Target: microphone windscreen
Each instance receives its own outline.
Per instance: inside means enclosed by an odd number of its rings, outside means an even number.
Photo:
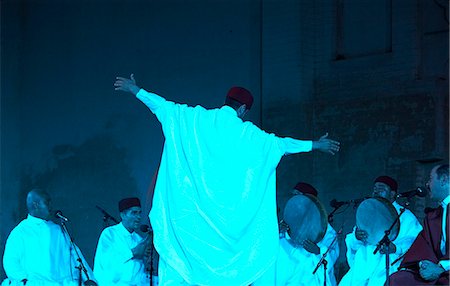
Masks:
[[[330,202],[330,206],[334,208],[338,208],[345,204],[344,202],[340,202],[335,199],[332,199]]]

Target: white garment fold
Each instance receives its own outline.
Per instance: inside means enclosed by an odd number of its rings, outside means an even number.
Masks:
[[[155,236],[154,240],[155,246],[162,259],[182,277],[188,284],[203,285],[248,285],[261,275],[274,263],[278,247],[278,230],[276,213],[275,178],[275,169],[284,154],[312,151],[312,142],[278,137],[263,131],[250,122],[243,122],[231,107],[225,106],[219,109],[208,110],[200,106],[192,107],[167,101],[159,96],[141,89],[136,97],[147,105],[161,123],[165,139],[165,143],[155,190],[150,217]],[[160,281],[166,281],[160,274]]]

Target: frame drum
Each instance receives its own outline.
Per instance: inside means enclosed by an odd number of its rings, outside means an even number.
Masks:
[[[356,213],[356,227],[368,233],[367,243],[371,245],[377,245],[379,241],[383,238],[385,232],[389,229],[396,219],[398,215],[394,206],[386,199],[379,197],[365,199],[358,207]],[[400,223],[398,220],[390,232],[389,238],[392,242],[397,236],[400,229]]]
[[[308,239],[316,243],[322,240],[325,234],[327,227],[327,215],[324,207],[316,197],[308,194],[298,194],[289,199],[285,207],[283,217],[284,215],[284,221],[288,226],[288,233],[293,244],[301,245],[304,240]]]

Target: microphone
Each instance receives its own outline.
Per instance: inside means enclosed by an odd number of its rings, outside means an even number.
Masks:
[[[61,210],[57,210],[54,215],[55,217],[60,219],[64,221],[65,222],[69,221],[69,219],[62,214]]]
[[[354,199],[346,201],[338,201],[335,199],[331,200],[330,202],[330,206],[337,209],[344,205],[349,204],[355,203],[353,204],[358,205],[362,202],[362,201],[371,197],[364,197],[362,198]]]
[[[416,189],[409,191],[397,194],[397,198],[405,198],[409,199],[415,196],[421,197],[425,197],[428,193],[427,189],[422,187],[417,187]]]
[[[153,233],[153,230],[149,227],[151,226],[145,225],[141,225],[140,227],[140,231],[142,231],[144,233],[151,233],[149,234]]]

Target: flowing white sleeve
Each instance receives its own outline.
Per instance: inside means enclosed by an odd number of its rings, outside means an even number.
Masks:
[[[22,263],[23,259],[21,258],[25,255],[24,250],[24,242],[23,238],[20,234],[16,228],[10,234],[7,240],[4,253],[3,262],[5,272],[9,279],[19,281],[28,278],[26,271]]]
[[[442,266],[445,271],[449,271],[450,269],[450,261],[448,260],[442,260],[438,263]]]
[[[154,113],[167,102],[164,98],[154,93],[148,92],[144,89],[140,89],[140,90],[136,95],[137,98],[142,102]]]
[[[280,149],[284,154],[285,155],[303,152],[308,152],[312,151],[312,141],[308,140],[301,140],[295,139],[288,137],[277,137],[277,142]]]
[[[361,241],[357,240],[355,235],[356,227],[354,227],[353,231],[350,233],[346,235],[345,242],[347,247],[346,258],[347,256],[347,261],[350,267],[354,264],[354,260],[355,256],[356,253],[359,248],[364,246],[364,245]]]

